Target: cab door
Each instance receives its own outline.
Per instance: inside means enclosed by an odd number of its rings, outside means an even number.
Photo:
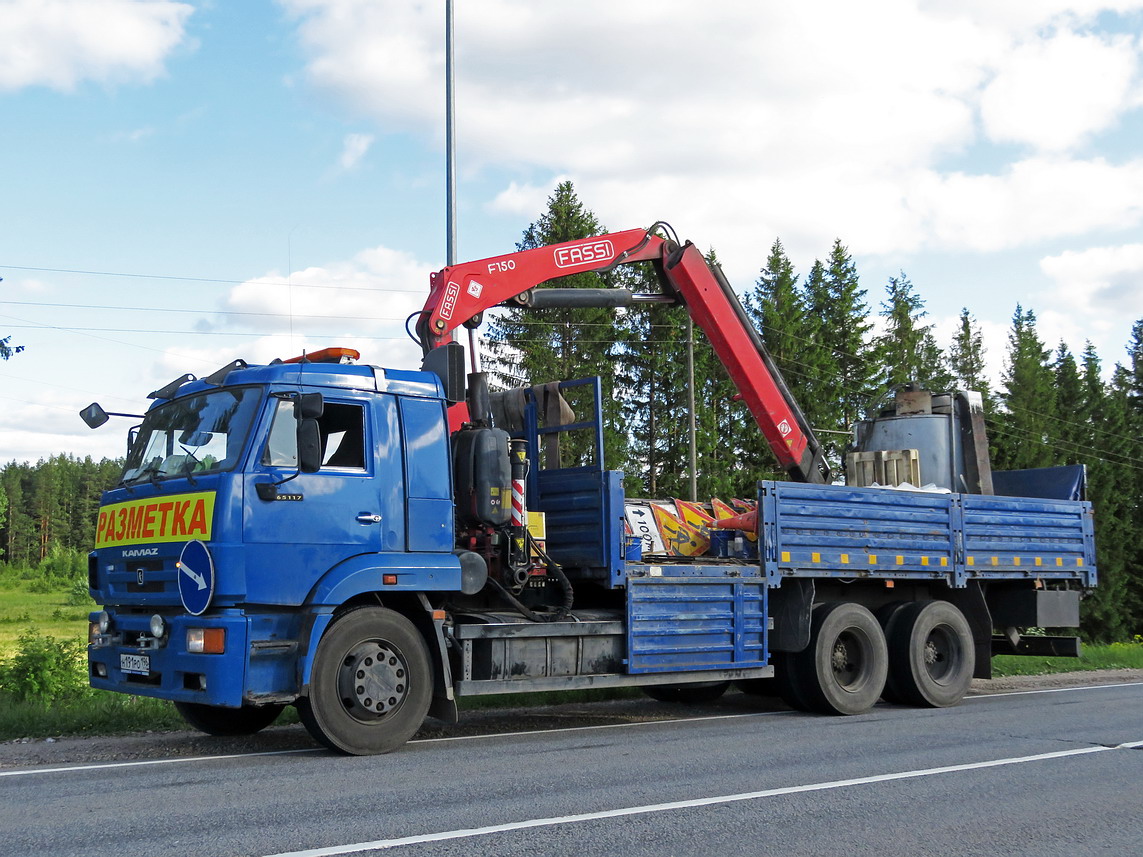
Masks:
[[[388,461],[396,434],[383,414],[392,409],[391,397],[358,397],[349,394],[325,396],[323,416],[318,420],[322,453],[322,468],[316,473],[298,473],[296,423],[291,399],[270,399],[266,434],[245,479],[243,507],[248,602],[299,605],[325,571],[350,558],[363,554],[403,549],[403,504],[394,502],[394,487],[399,498],[402,484],[400,465],[394,471]],[[261,500],[256,487],[258,483],[279,482],[275,499]]]

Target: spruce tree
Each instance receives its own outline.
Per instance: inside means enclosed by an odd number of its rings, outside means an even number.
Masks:
[[[813,383],[809,376],[804,359],[812,330],[805,296],[798,285],[798,278],[780,240],[776,239],[753,289],[745,295],[744,305],[764,344],[795,400],[800,403],[809,399],[813,392]],[[742,459],[755,469],[758,478],[785,479],[785,473],[777,464],[767,443],[751,418],[750,431],[743,439]]]
[[[1004,388],[1000,395],[1004,410],[993,418],[990,434],[996,450],[993,460],[998,469],[1020,469],[1048,466],[1053,463],[1053,451],[1050,445],[1051,416],[1055,406],[1055,393],[1052,373],[1048,361],[1049,353],[1038,336],[1035,313],[1017,304],[1009,337],[1009,347],[1002,377]]]
[[[497,386],[505,388],[599,376],[601,381],[605,439],[604,461],[606,466],[623,467],[626,457],[627,437],[617,390],[616,362],[627,337],[620,318],[613,310],[604,308],[572,309],[559,308],[540,310],[508,309],[494,319],[489,326],[487,339],[495,364],[493,379]],[[549,198],[547,211],[526,228],[517,249],[521,251],[600,234],[606,231],[595,216],[579,199],[571,182],[561,182]],[[611,286],[617,276],[586,273],[562,278],[558,286],[568,288]]]
[[[865,300],[867,292],[861,288],[855,265],[846,247],[836,238],[824,269],[825,304],[814,308],[821,313],[817,337],[828,351],[830,366],[823,369],[837,373],[831,378],[822,378],[823,387],[836,394],[825,400],[831,412],[827,425],[817,426],[823,429],[844,431],[860,418],[878,391],[878,381],[881,373],[876,351],[869,337],[872,325],[868,320],[869,307]]]
[[[952,378],[946,366],[946,360],[932,333],[932,326],[919,323],[927,316],[923,300],[915,291],[914,285],[902,270],[900,277],[891,277],[886,289],[887,299],[882,302],[882,315],[887,321],[885,333],[877,339],[878,351],[883,361],[884,385],[891,390],[904,384],[914,382],[934,391],[944,391],[952,384]]]
[[[1052,369],[1055,387],[1055,406],[1050,423],[1052,443],[1056,450],[1055,464],[1075,463],[1088,454],[1092,445],[1091,425],[1085,418],[1085,391],[1076,360],[1062,339],[1057,348]]]
[[[978,321],[970,313],[967,308],[962,308],[958,325],[949,352],[949,367],[955,382],[961,389],[980,392],[986,403],[986,413],[992,410],[990,403],[992,396],[986,373],[985,352],[981,330]]]

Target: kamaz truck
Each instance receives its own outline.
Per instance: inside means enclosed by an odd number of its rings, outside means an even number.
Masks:
[[[897,704],[946,707],[961,700],[973,677],[989,677],[992,652],[1078,654],[1079,597],[1097,581],[1091,509],[1082,498],[1082,470],[995,474],[990,469],[979,396],[906,389],[857,427],[841,485],[821,447],[720,270],[658,225],[451,266],[434,275],[415,329],[425,357],[420,370],[382,368],[336,348],[262,366],[235,360],[207,377],[184,375],[151,394],[152,403],[133,430],[121,481],[103,496],[88,573],[91,594],[103,608],[91,616],[89,667],[92,687],[171,700],[190,724],[213,735],[255,733],[291,704],[316,741],[345,754],[382,753],[403,745],[429,716],[454,722],[460,696],[638,686],[659,700],[713,700],[733,682],[752,692],[772,686],[797,710],[860,715],[883,698]],[[705,332],[789,481],[763,481],[727,515],[698,502],[672,518],[663,502],[626,495],[623,474],[605,466],[599,379],[541,379],[521,389],[494,391],[454,333],[494,307],[631,306],[646,302],[677,305]],[[645,295],[617,288],[559,288],[553,279],[634,262],[650,264],[661,285]],[[82,415],[94,427],[109,417],[94,403]]]

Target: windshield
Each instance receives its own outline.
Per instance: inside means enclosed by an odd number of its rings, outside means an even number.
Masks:
[[[231,470],[237,465],[261,395],[257,386],[216,390],[170,402],[148,412],[130,449],[120,484],[187,476]]]

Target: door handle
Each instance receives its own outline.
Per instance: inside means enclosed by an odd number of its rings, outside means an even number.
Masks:
[[[382,519],[382,516],[378,514],[364,512],[356,515],[356,521],[363,524],[381,523]]]

